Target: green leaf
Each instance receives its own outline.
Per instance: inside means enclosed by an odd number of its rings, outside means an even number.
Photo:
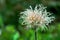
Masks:
[[[7,25],[6,28],[7,31],[11,32],[15,32],[14,25]]]
[[[19,36],[19,33],[17,31],[13,36],[13,40],[18,40]]]

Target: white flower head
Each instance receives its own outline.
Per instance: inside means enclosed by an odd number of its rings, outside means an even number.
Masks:
[[[38,4],[40,5],[36,5],[36,8],[35,6],[34,11],[30,5],[30,9],[26,9],[25,11],[20,13],[21,14],[23,14],[20,18],[24,19],[23,20],[22,24],[25,24],[27,28],[34,28],[36,25],[36,28],[40,28],[39,27],[43,29],[48,27],[45,26],[47,25],[53,21],[55,19],[54,16],[52,16],[50,12],[47,12],[46,7],[42,6],[44,5]]]

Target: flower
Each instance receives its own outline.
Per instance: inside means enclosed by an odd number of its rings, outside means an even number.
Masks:
[[[41,29],[48,28],[45,26],[52,22],[55,18],[56,17],[52,16],[52,13],[48,12],[47,13],[46,7],[42,6],[44,5],[38,4],[40,5],[36,5],[36,8],[35,6],[34,11],[30,5],[30,9],[29,9],[24,10],[26,11],[19,13],[23,15],[19,18],[22,18],[23,20],[22,24],[25,25],[26,25],[27,28],[34,28],[36,25],[36,28],[39,28],[40,26]]]

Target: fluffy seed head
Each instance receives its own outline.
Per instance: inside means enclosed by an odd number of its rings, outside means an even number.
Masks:
[[[35,25],[37,29],[38,27],[39,29],[39,27],[43,29],[48,27],[45,26],[52,22],[55,18],[56,17],[52,16],[52,13],[48,12],[47,13],[46,7],[42,6],[44,5],[38,4],[40,5],[36,5],[34,9],[34,11],[30,5],[30,9],[26,9],[25,11],[20,13],[21,14],[23,14],[20,18],[24,19],[23,20],[22,24],[25,24],[27,28],[34,28]]]

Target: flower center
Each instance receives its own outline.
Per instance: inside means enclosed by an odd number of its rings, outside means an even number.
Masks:
[[[35,13],[31,13],[28,17],[29,20],[31,21],[35,21],[36,19],[36,14]]]

